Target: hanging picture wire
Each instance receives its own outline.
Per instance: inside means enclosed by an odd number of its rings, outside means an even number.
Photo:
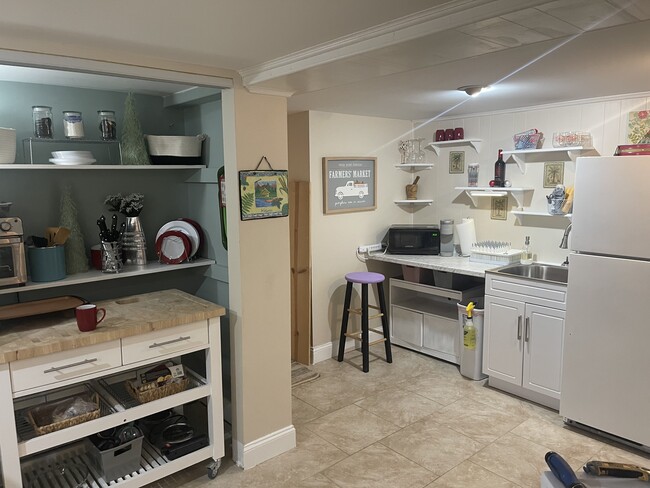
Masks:
[[[240,207],[242,220],[250,220],[288,216],[289,207],[288,170],[274,170],[267,158],[263,155],[254,170],[248,171],[239,171],[240,187]],[[259,170],[261,163],[265,162],[271,170]]]

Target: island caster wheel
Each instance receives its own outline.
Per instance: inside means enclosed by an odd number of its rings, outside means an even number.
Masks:
[[[218,471],[221,465],[221,459],[217,459],[219,460],[214,461],[207,466],[207,475],[209,479],[214,479],[217,477]]]

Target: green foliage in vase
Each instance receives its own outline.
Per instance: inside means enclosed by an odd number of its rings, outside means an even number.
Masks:
[[[60,202],[60,219],[59,226],[70,229],[70,235],[65,244],[66,266],[66,274],[72,274],[88,271],[88,260],[84,238],[78,221],[76,205],[72,196],[72,192],[71,187],[66,185],[62,191]]]
[[[140,124],[135,106],[135,97],[132,93],[128,93],[125,101],[124,118],[122,128],[122,139],[121,143],[122,159],[122,164],[127,165],[149,165],[150,161],[145,144],[144,136]]]
[[[128,217],[134,217],[139,216],[143,208],[144,195],[139,193],[133,193],[123,197],[121,193],[117,193],[119,194],[106,196],[104,203],[112,212],[119,212]]]

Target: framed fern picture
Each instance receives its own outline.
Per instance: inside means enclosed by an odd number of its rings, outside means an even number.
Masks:
[[[288,172],[284,170],[260,171],[239,171],[241,220],[250,220],[288,216],[289,207],[288,194]]]

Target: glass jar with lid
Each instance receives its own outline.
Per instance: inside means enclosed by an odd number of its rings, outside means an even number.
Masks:
[[[53,137],[52,124],[52,107],[48,106],[33,106],[32,109],[33,113],[34,135],[37,138],[45,138],[50,139]]]
[[[63,111],[63,120],[64,136],[69,139],[79,139],[84,138],[84,130],[82,117],[82,113],[78,111]]]
[[[116,140],[117,136],[116,125],[115,112],[110,110],[98,110],[99,128],[102,140],[109,141]]]

